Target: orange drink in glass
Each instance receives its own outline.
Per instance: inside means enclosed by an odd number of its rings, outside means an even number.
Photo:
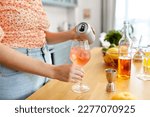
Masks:
[[[73,47],[71,48],[70,57],[71,61],[75,64],[76,64],[80,66],[84,66],[90,59],[90,51],[88,50],[82,49],[84,48],[77,47]]]
[[[143,59],[143,68],[144,74],[149,75],[150,75],[150,52],[145,52],[145,55]]]
[[[90,53],[90,48],[87,40],[85,41],[73,41],[70,53],[70,58],[73,63],[74,64],[79,66],[82,67],[89,61],[91,56]],[[83,81],[79,82],[73,85],[72,88],[73,92],[79,93],[83,93],[89,91],[89,89],[90,89],[88,85],[82,83],[82,82]]]
[[[127,57],[119,57],[118,62],[118,73],[119,77],[122,77],[122,79],[128,79],[130,77],[131,71],[131,58]]]
[[[150,81],[150,52],[149,47],[147,47],[145,53],[144,51],[144,55],[142,59],[142,66],[143,70],[142,68],[142,73],[138,74],[137,73],[137,78],[138,78],[145,81]]]

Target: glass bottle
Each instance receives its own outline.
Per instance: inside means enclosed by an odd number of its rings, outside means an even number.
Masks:
[[[128,30],[129,32],[129,24],[128,22],[124,22],[123,34],[122,37],[119,42],[119,52],[118,67],[118,78],[121,79],[129,79],[131,74],[131,61],[132,55],[131,57],[132,47],[132,40],[130,38]]]

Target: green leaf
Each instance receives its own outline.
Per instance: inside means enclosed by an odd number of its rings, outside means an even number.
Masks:
[[[113,30],[109,31],[106,35],[104,40],[105,40],[109,42],[111,43],[109,44],[115,44],[117,46],[119,42],[120,38],[121,40],[122,35],[119,31]]]

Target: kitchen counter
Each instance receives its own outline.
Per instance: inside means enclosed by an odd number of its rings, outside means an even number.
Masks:
[[[91,54],[92,56],[89,62],[84,66],[85,74],[83,82],[87,83],[89,85],[90,89],[90,91],[86,93],[80,94],[79,94],[72,92],[71,87],[73,84],[74,83],[69,83],[63,82],[56,80],[52,80],[42,87],[37,91],[27,98],[27,100],[109,100],[114,93],[124,91],[128,91],[130,92],[139,99],[141,100],[142,99],[146,100],[150,99],[150,90],[149,92],[150,86],[150,81],[143,81],[136,78],[135,75],[140,71],[141,63],[133,63],[132,61],[132,67],[131,78],[128,80],[120,80],[116,79],[115,83],[116,87],[116,91],[110,93],[106,92],[106,88],[107,82],[105,74],[105,69],[110,67],[108,66],[106,66],[103,60],[101,49],[102,48],[94,48],[91,50]]]

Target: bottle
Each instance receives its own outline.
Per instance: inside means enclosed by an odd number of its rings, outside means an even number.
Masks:
[[[95,40],[95,32],[94,31],[89,24],[85,22],[83,22],[79,23],[76,27],[76,30],[77,34],[82,36],[84,33],[85,38],[87,39],[89,44],[92,44]]]
[[[129,29],[129,24],[128,22],[124,22],[123,34],[122,37],[119,42],[119,52],[118,67],[118,78],[121,79],[129,79],[131,74],[131,62],[132,54],[131,56],[132,52],[132,40],[130,38],[128,30],[129,30],[128,27]]]

